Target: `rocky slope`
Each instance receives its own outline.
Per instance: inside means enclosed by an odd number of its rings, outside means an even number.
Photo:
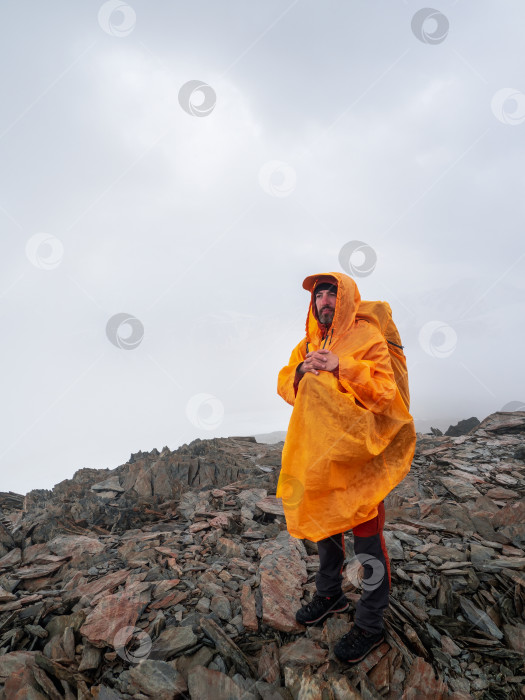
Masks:
[[[333,657],[333,644],[351,627],[352,613],[333,616],[321,626],[305,629],[294,621],[294,611],[313,595],[318,559],[315,545],[288,537],[280,501],[274,497],[282,445],[257,444],[253,438],[198,440],[175,451],[139,453],[114,470],[82,470],[50,491],[32,491],[25,497],[0,493],[0,699],[116,698],[267,699],[298,698],[451,700],[525,697],[525,412],[492,414],[467,435],[456,437],[420,435],[410,475],[387,497],[386,537],[392,568],[391,605],[386,615],[387,641],[356,666],[349,669]],[[359,599],[362,570],[355,558],[349,532],[344,588],[353,605]]]

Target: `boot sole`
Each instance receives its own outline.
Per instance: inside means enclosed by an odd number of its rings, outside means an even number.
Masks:
[[[337,657],[339,660],[349,664],[356,664],[362,661],[371,651],[379,646],[386,641],[384,635],[381,639],[376,642],[363,654],[359,657],[354,659],[349,659],[345,658]]]
[[[349,609],[350,605],[347,602],[343,607],[329,610],[324,613],[319,617],[313,620],[304,621],[296,619],[299,624],[307,625],[311,625],[316,623],[322,620],[328,616],[335,613],[343,612]]]

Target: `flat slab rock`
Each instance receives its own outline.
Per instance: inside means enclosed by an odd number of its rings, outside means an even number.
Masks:
[[[319,666],[327,660],[328,651],[319,646],[315,641],[311,639],[302,638],[283,646],[279,650],[279,660],[282,667],[288,664],[293,664]]]
[[[457,478],[449,477],[439,477],[438,479],[448,491],[458,498],[460,500],[466,500],[472,498],[479,498],[482,494],[472,484],[466,481],[461,481]]]
[[[256,506],[265,513],[284,516],[284,511],[281,498],[277,498],[271,495],[257,501]]]
[[[298,632],[305,629],[295,619],[295,612],[301,606],[302,588],[307,579],[307,572],[305,563],[301,558],[293,539],[286,532],[282,532],[274,539],[263,543],[259,548],[259,553],[261,560],[259,567],[263,614],[262,621],[275,629],[287,632]]]
[[[145,604],[139,595],[122,591],[118,593],[103,596],[95,607],[88,615],[85,622],[79,630],[94,646],[106,646],[125,645],[127,639],[121,638],[123,628],[130,628],[128,639],[132,636],[131,632]],[[118,638],[116,633],[120,633]]]
[[[172,626],[164,630],[154,642],[151,651],[150,658],[157,659],[166,660],[174,656],[181,651],[190,647],[196,644],[197,638],[190,626]]]

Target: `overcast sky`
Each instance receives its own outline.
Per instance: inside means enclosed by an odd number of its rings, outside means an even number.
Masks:
[[[0,438],[0,490],[24,493],[33,488],[49,488],[82,467],[115,468],[139,450],[175,448],[193,439],[286,430],[291,409],[276,393],[276,375],[303,336],[309,295],[300,286],[306,274],[341,270],[354,276],[363,298],[389,301],[408,356],[412,414],[419,428],[441,427],[473,415],[481,418],[525,397],[523,364],[525,301],[525,78],[524,9],[523,2],[445,1],[431,7],[409,0],[219,2],[58,0],[50,2],[3,0],[0,10],[1,62],[0,167],[2,428]]]

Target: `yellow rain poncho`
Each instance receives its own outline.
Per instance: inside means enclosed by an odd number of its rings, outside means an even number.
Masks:
[[[361,297],[353,279],[342,273],[324,273],[305,278],[303,288],[313,291],[306,324],[306,337],[293,350],[288,365],[282,368],[278,377],[278,392],[293,408],[282,456],[282,465],[276,495],[282,499],[288,530],[292,536],[316,541],[348,530],[377,516],[377,505],[408,473],[414,455],[416,438],[413,420],[396,385],[386,342],[380,331],[372,324],[355,318]],[[332,281],[326,277],[337,279],[338,289],[333,321],[325,338],[326,328],[317,321],[313,289],[318,281]],[[296,367],[306,358],[307,345],[310,352],[323,346],[339,357],[339,367],[337,372],[319,371],[318,376],[308,371],[296,382]]]

